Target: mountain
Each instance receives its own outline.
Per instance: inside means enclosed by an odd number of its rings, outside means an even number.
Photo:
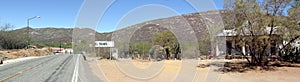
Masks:
[[[213,35],[215,35],[224,28],[222,26],[223,22],[222,19],[224,15],[226,12],[226,10],[217,10],[213,11],[210,11],[193,13],[180,15],[181,16],[176,16],[165,18],[158,19],[144,22],[127,27],[111,32],[113,34],[105,34],[106,39],[108,37],[113,39],[116,40],[120,39],[121,40],[125,40],[129,39],[129,41],[134,42],[138,42],[142,41],[151,42],[153,37],[155,33],[164,31],[165,30],[171,30],[176,36],[176,33],[178,37],[182,37],[184,39],[191,40],[195,37],[188,36],[184,36],[187,35],[194,34],[196,37],[198,41],[202,41]]]
[[[189,33],[194,33],[199,41],[201,41],[201,38],[205,38],[205,37],[208,33],[208,21],[223,20],[219,18],[223,17],[221,16],[227,11],[221,10],[219,11],[212,11],[202,12],[187,14],[183,14],[183,15],[166,18],[164,18],[148,21],[134,25],[120,29],[117,30],[113,32],[105,33],[101,33],[95,32],[94,30],[86,28],[87,29],[79,29],[82,30],[90,30],[86,32],[90,32],[94,31],[95,37],[95,40],[109,40],[113,39],[115,40],[119,38],[126,38],[133,42],[145,41],[150,42],[152,41],[152,38],[155,33],[164,31],[165,30],[173,30],[173,32],[177,31],[176,33],[188,34]],[[22,34],[27,35],[28,31],[30,35],[31,36],[34,43],[60,43],[58,42],[67,43],[71,43],[72,39],[73,33],[76,33],[73,28],[53,28],[50,27],[46,28],[23,28],[15,30]],[[87,34],[80,34],[78,35],[74,34],[76,36],[85,35]],[[187,28],[191,27],[191,29]],[[90,36],[86,36],[84,37],[88,37]],[[187,39],[190,37],[186,37]]]
[[[17,31],[22,34],[26,36],[27,34],[28,33],[29,33],[31,37],[33,42],[36,43],[57,43],[61,42],[64,43],[68,43],[72,42],[72,35],[73,29],[69,28],[52,28],[48,27],[50,28],[23,28],[15,30],[16,31]]]

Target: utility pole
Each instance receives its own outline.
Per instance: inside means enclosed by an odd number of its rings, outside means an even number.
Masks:
[[[28,49],[30,44],[30,40],[31,38],[29,32],[30,28],[29,23],[30,25],[30,20],[37,18],[40,18],[40,16],[36,16],[34,17],[28,18],[27,21],[27,44],[26,49]]]
[[[61,43],[61,39],[60,42],[60,47],[59,45],[60,49],[60,53],[62,51],[61,47],[62,49]]]

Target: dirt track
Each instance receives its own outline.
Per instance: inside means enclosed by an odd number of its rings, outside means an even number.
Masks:
[[[164,68],[160,74],[150,79],[139,79],[128,76],[119,70],[118,66],[115,65],[114,61],[104,60],[100,60],[97,64],[98,67],[94,68],[94,70],[100,72],[104,73],[104,76],[99,74],[98,75],[99,78],[106,78],[106,81],[115,82],[139,82],[143,81],[150,82],[172,82],[176,75],[180,69],[180,61],[176,61],[170,60],[171,61],[166,61],[164,65]],[[292,67],[280,67],[279,70],[275,71],[248,71],[244,73],[230,72],[232,73],[220,73],[220,78],[217,78],[219,82],[266,82],[299,82],[300,80],[300,68]],[[208,74],[210,68],[206,67],[208,68],[197,68],[197,75],[195,79],[194,78],[194,82],[203,82],[205,81]],[[148,62],[133,61],[135,66],[136,66],[142,69],[146,67],[152,63]],[[201,63],[206,63],[210,61],[208,61],[201,61]],[[151,71],[151,68],[147,70]]]

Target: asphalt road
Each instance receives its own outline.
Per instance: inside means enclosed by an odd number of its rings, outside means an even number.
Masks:
[[[67,54],[63,54],[65,55],[55,55],[32,59],[5,65],[4,66],[0,66],[0,82],[4,81],[5,82],[93,82],[98,81],[96,82],[102,81],[96,77],[90,69],[88,65],[88,62],[84,60],[83,59],[82,55],[78,54],[73,55]]]

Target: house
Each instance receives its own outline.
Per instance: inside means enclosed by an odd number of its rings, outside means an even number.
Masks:
[[[256,37],[256,39],[261,39],[262,42],[266,40],[267,36],[268,37],[271,30],[271,27],[265,27],[261,32],[261,33],[250,34],[250,31],[246,31],[250,29],[247,29],[243,28],[243,33],[239,32],[242,30],[232,29],[226,29],[217,35],[218,38],[224,38],[226,39],[225,42],[224,41],[226,47],[223,47],[226,49],[220,49],[218,43],[215,47],[216,53],[217,56],[226,54],[227,55],[239,55],[243,54],[246,55],[250,55],[250,46],[258,46],[257,44],[255,45],[245,45],[248,44],[254,44],[251,38]],[[278,28],[280,27],[274,27],[273,31],[271,35],[271,40],[270,45],[272,46],[267,46],[266,50],[267,54],[272,55],[278,55],[277,51],[278,51],[280,47],[282,47],[283,40],[280,36],[282,35],[278,32]],[[276,54],[271,54],[274,53]],[[264,32],[266,33],[263,33]],[[241,34],[238,34],[239,33]]]

